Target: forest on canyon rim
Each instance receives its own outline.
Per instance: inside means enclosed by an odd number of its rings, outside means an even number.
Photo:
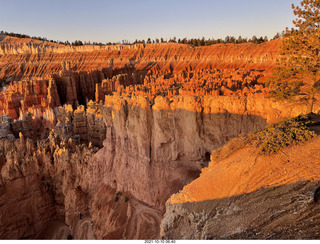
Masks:
[[[187,39],[151,40],[109,45],[58,42],[6,32],[0,32],[0,239],[267,239],[319,239],[319,153],[320,113],[319,92],[320,2],[316,0],[303,0],[299,6],[292,6],[296,18],[295,29],[287,30],[270,41],[263,37],[248,39],[228,37],[223,40]]]

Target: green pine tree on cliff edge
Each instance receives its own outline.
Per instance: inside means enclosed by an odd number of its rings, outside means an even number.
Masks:
[[[296,95],[303,94],[305,95],[303,99],[308,105],[311,113],[313,111],[313,107],[315,100],[315,95],[320,89],[320,55],[320,32],[319,28],[320,20],[320,0],[302,0],[299,6],[291,5],[295,16],[297,17],[293,22],[297,29],[289,31],[287,28],[283,43],[281,56],[274,70],[273,75],[269,80],[269,86],[271,89],[271,97],[278,99],[289,99]]]

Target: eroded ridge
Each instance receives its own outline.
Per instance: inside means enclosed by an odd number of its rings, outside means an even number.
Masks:
[[[6,37],[0,41],[0,77],[1,81],[0,104],[0,238],[13,239],[25,238],[52,239],[139,239],[184,238],[188,235],[178,236],[175,223],[171,222],[170,207],[164,205],[170,197],[173,209],[193,199],[197,202],[212,199],[208,194],[193,192],[188,184],[193,181],[198,183],[211,169],[210,156],[212,151],[224,145],[231,139],[243,134],[264,128],[267,124],[308,112],[308,105],[298,99],[290,101],[277,101],[267,98],[269,92],[265,83],[273,68],[280,51],[280,39],[257,45],[249,43],[239,45],[227,44],[198,47],[171,43],[104,46],[89,46],[73,47],[39,41]],[[243,184],[232,188],[236,192],[226,189],[215,186],[215,194],[222,193],[217,198],[233,198],[235,194],[253,194],[257,189],[251,188],[277,183],[256,173],[249,183],[249,178],[243,177]],[[264,168],[258,163],[253,163],[250,156],[245,169],[248,173],[240,173],[235,169],[230,173],[235,177],[250,175]],[[285,167],[278,171],[270,166],[280,177],[277,187],[282,184],[295,184],[295,177],[310,178],[300,171],[286,179],[281,176]],[[197,232],[189,237],[216,238],[210,232]],[[173,220],[181,219],[182,224],[186,218],[173,216]],[[320,108],[317,102],[312,109],[317,112]],[[162,224],[163,231],[160,236],[160,223],[164,216]],[[171,197],[185,186],[183,192]],[[210,212],[208,216],[218,216],[220,212],[216,215]],[[212,226],[210,221],[203,226]],[[79,211],[84,218],[79,219]]]

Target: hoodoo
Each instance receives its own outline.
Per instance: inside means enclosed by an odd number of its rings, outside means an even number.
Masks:
[[[130,44],[125,41],[121,44],[83,43],[78,40],[71,44],[2,31],[0,35],[0,239],[247,239],[319,239],[319,149],[320,118],[318,24],[307,16],[320,15],[317,1],[302,0],[301,7],[293,6],[294,13],[299,19],[293,23],[298,28],[289,30],[269,41],[266,37],[213,39],[182,39],[136,41]]]

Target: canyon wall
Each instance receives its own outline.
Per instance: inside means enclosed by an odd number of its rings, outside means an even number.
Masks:
[[[51,75],[63,70],[61,66],[61,62],[70,62],[70,68],[74,71],[85,71],[90,72],[94,70],[109,67],[118,68],[134,66],[136,70],[154,72],[177,72],[185,70],[189,71],[201,69],[225,68],[234,69],[240,68],[260,70],[268,70],[272,69],[280,52],[280,47],[282,40],[280,39],[257,45],[250,43],[236,45],[232,44],[220,44],[203,47],[192,47],[188,45],[173,43],[146,44],[103,46],[98,46],[90,45],[75,47],[28,39],[22,39],[11,37],[7,37],[0,42],[0,79],[4,78],[14,80],[29,79],[34,78],[49,79]]]
[[[24,114],[28,112],[35,117],[41,117],[52,116],[52,112],[47,111],[61,105],[70,104],[75,109],[80,105],[86,105],[89,100],[104,101],[105,95],[115,94],[125,96],[147,95],[150,100],[157,96],[194,95],[198,96],[209,95],[266,96],[269,90],[265,88],[265,80],[270,74],[280,52],[281,39],[257,45],[250,43],[236,45],[232,44],[222,44],[203,47],[195,47],[174,43],[99,46],[89,45],[76,47],[23,38],[22,39],[6,36],[0,43],[0,83],[2,90],[0,94],[0,113],[8,115],[14,119],[23,118]]]
[[[3,115],[2,131],[3,159],[1,170],[1,186],[3,203],[0,207],[1,211],[1,238],[32,238],[51,220],[59,218],[69,226],[71,234],[75,237],[82,231],[78,214],[80,212],[95,222],[94,233],[96,239],[140,239],[159,238],[160,222],[165,210],[165,203],[171,195],[199,176],[202,168],[207,166],[211,151],[223,145],[230,139],[238,135],[263,128],[267,123],[286,117],[294,116],[307,109],[306,105],[294,103],[276,103],[264,98],[251,98],[222,96],[214,97],[177,96],[171,98],[157,97],[153,104],[144,96],[133,97],[107,96],[103,105],[93,103],[85,110],[80,107],[74,111],[67,106],[57,108],[64,130],[58,124],[43,140],[36,142],[23,135],[24,130],[15,136],[14,127],[29,128],[35,125],[26,119],[19,125]],[[78,136],[74,136],[75,126],[81,124],[78,116],[82,113],[84,118],[97,117],[96,120],[103,120],[105,126],[103,147],[100,149],[86,141],[87,145],[81,144]],[[12,209],[16,209],[15,214],[5,214]],[[41,209],[46,210],[46,214],[41,214]],[[67,134],[70,127],[74,132]],[[31,187],[24,188],[26,182]],[[40,198],[34,198],[35,193]]]
[[[194,47],[175,43],[74,47],[28,39],[5,37],[0,41],[0,75],[1,83],[0,104],[0,171],[0,238],[16,239],[21,238],[48,238],[54,231],[63,230],[64,235],[71,234],[74,238],[121,239],[160,239],[160,223],[166,211],[162,232],[162,238],[216,238],[209,232],[197,232],[189,226],[190,236],[179,234],[179,223],[193,222],[179,215],[192,197],[188,195],[177,195],[177,202],[172,201],[166,208],[165,203],[172,195],[197,178],[210,161],[211,152],[224,145],[234,137],[264,128],[267,124],[309,112],[308,104],[297,98],[290,101],[274,101],[266,97],[268,93],[265,83],[280,53],[281,39],[257,45],[250,43],[235,45],[231,44]],[[319,114],[320,106],[317,102],[312,110]],[[94,228],[90,229],[90,221],[94,221]],[[84,218],[79,220],[79,211]]]

